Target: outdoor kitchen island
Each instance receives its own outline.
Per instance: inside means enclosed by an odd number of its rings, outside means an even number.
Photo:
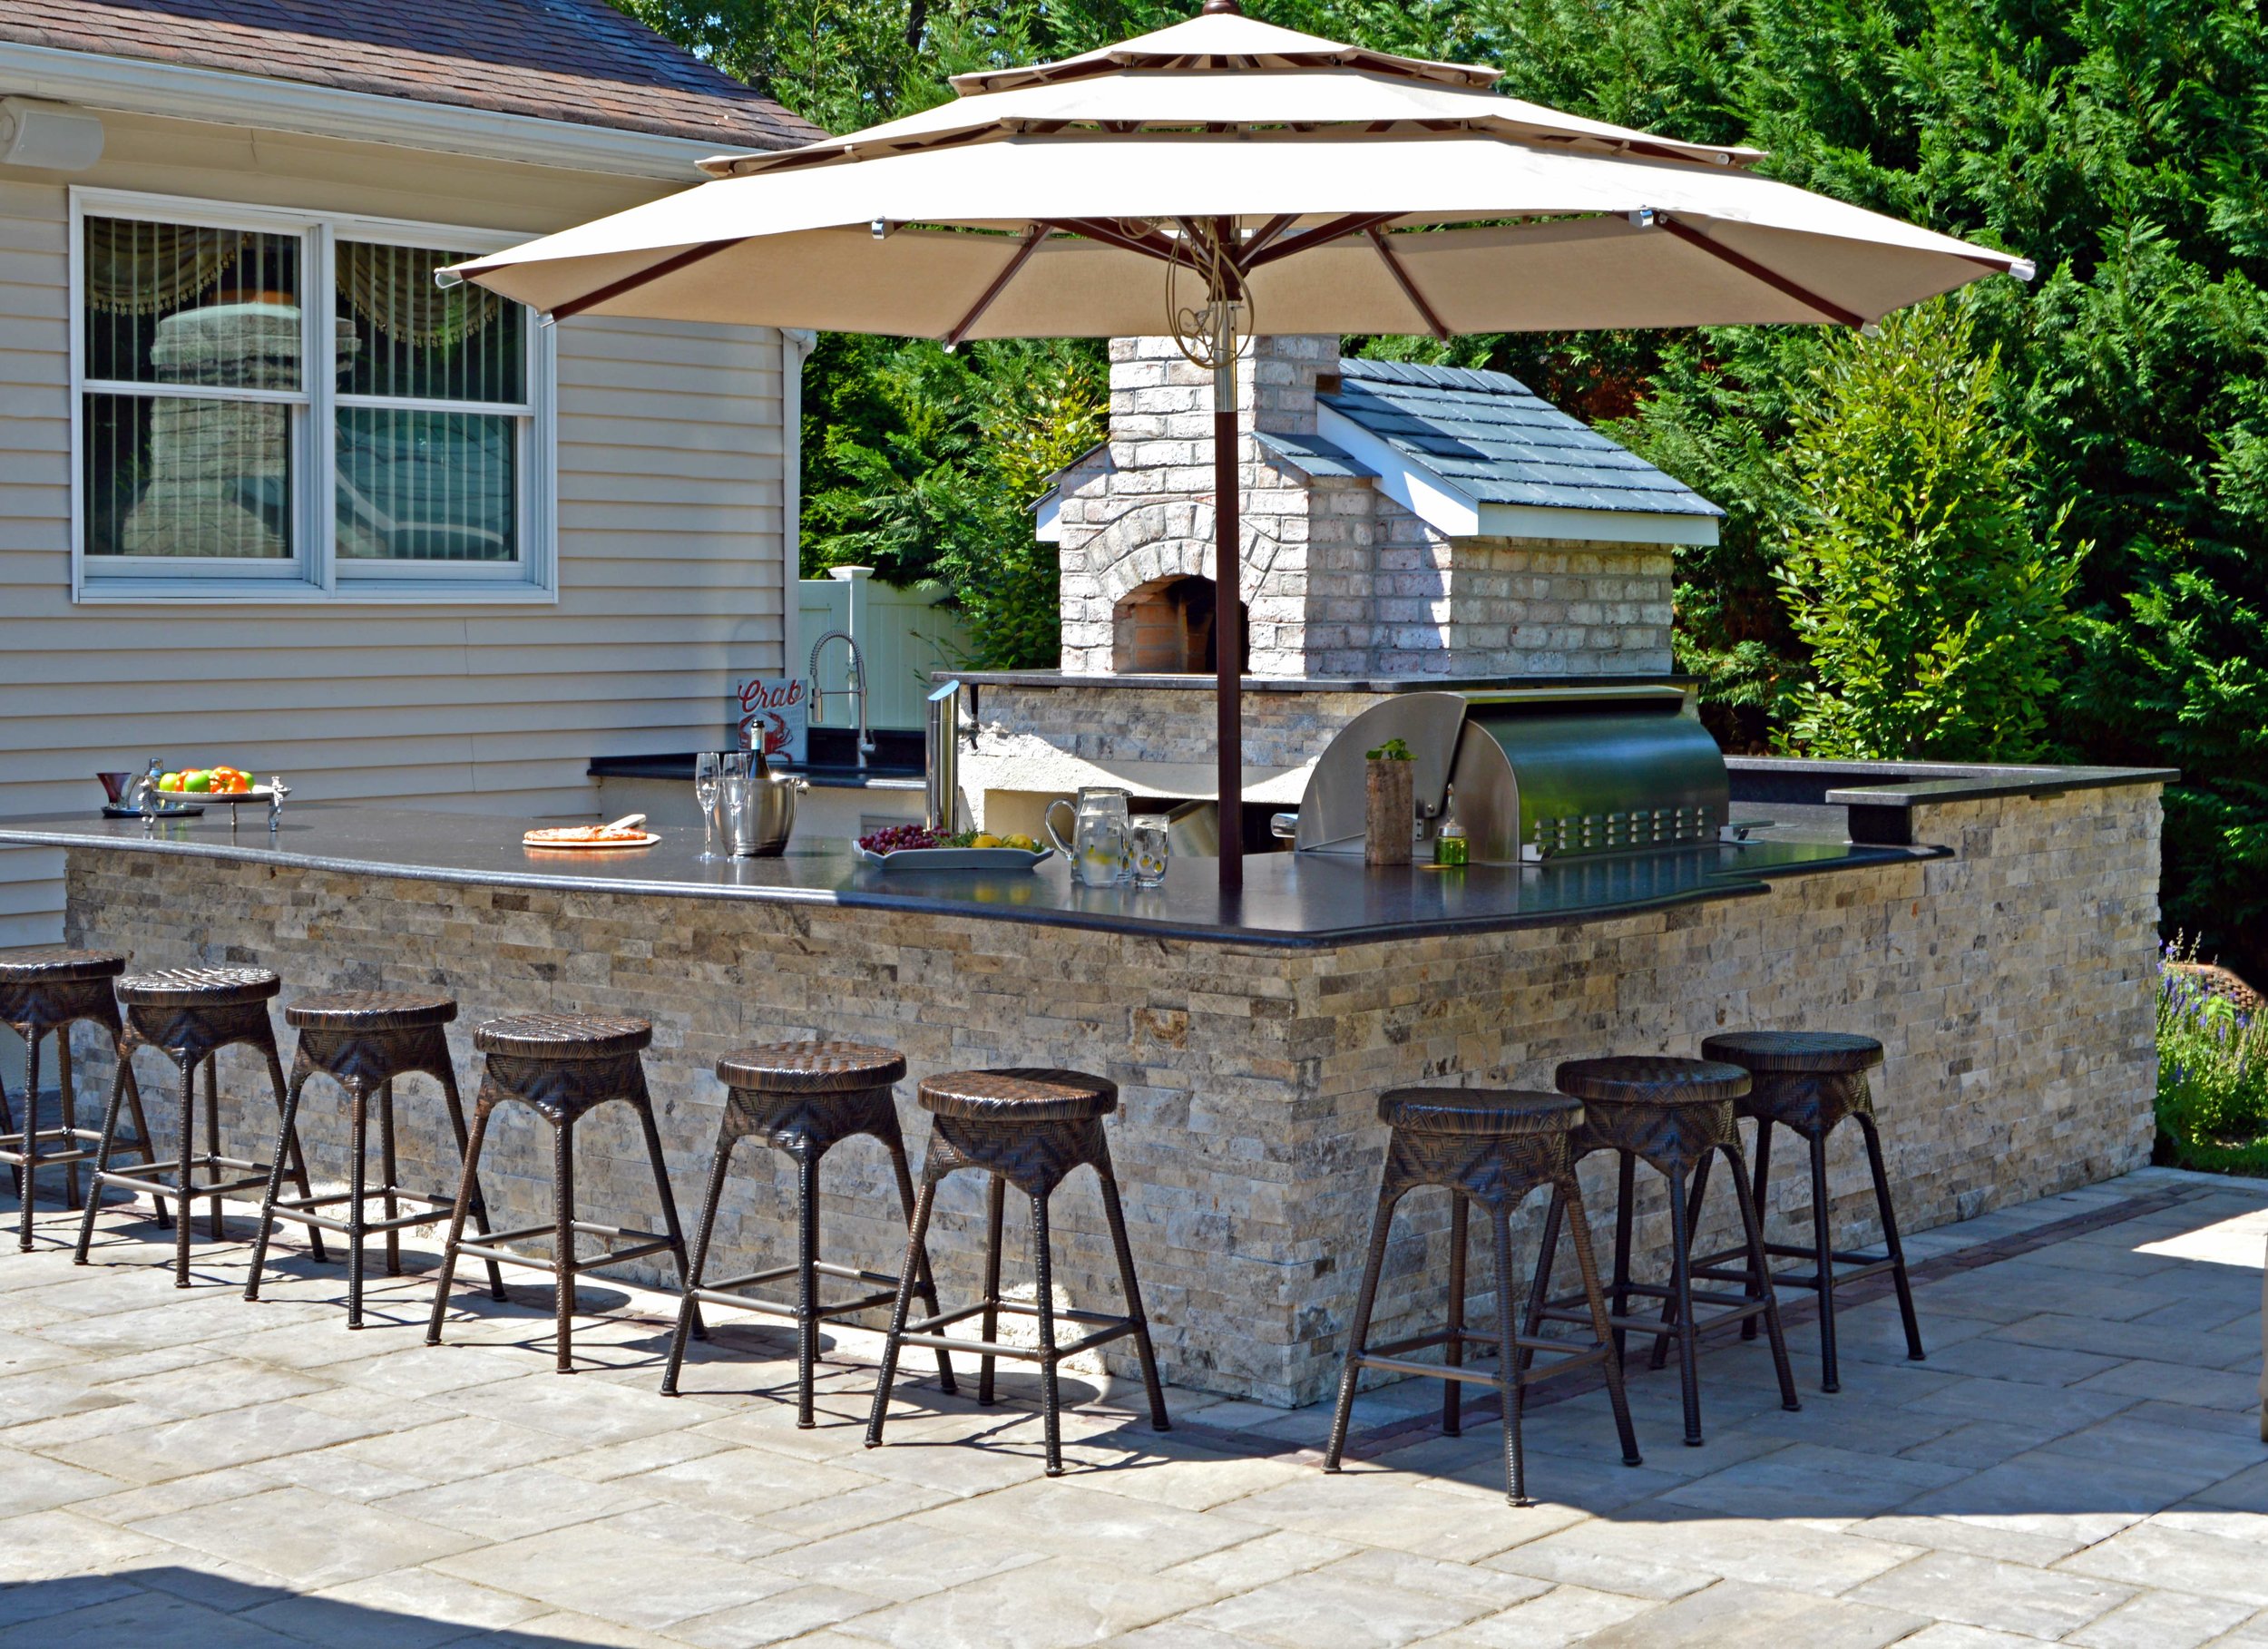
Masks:
[[[0,840],[66,849],[70,943],[131,951],[137,967],[254,961],[282,974],[285,1002],[317,988],[441,987],[463,1003],[451,1039],[467,1092],[478,1072],[470,1029],[489,1016],[534,1009],[641,1015],[657,1026],[647,1066],[679,1202],[695,1202],[722,1100],[716,1059],[750,1041],[824,1034],[897,1047],[916,1078],[948,1068],[1061,1064],[1110,1076],[1121,1090],[1110,1133],[1145,1298],[1168,1381],[1286,1406],[1319,1399],[1336,1377],[1385,1135],[1374,1108],[1382,1088],[1419,1081],[1548,1087],[1557,1060],[1608,1052],[1686,1052],[1724,1027],[1840,1029],[1879,1037],[1888,1052],[1877,1089],[1897,1207],[1909,1232],[2125,1172],[2149,1160],[2160,773],[2067,769],[1840,771],[1823,763],[1735,764],[1735,814],[1783,821],[1755,841],[1568,865],[1365,868],[1358,860],[1284,853],[1253,857],[1241,901],[1225,903],[1204,860],[1177,861],[1162,891],[1076,888],[1055,862],[1032,873],[902,875],[859,867],[841,843],[797,841],[784,858],[703,863],[691,832],[628,855],[538,854],[494,821],[348,807],[288,810],[277,834],[217,815],[158,827],[80,817],[6,820]],[[854,1146],[828,1158],[824,1207],[829,1248],[893,1264],[903,1235],[883,1154]],[[793,1195],[774,1153],[744,1154],[718,1225],[718,1264],[738,1270],[788,1252]],[[583,1217],[639,1225],[652,1193],[630,1113],[598,1112],[583,1128]],[[1422,1193],[1407,1205],[1379,1307],[1379,1332],[1437,1310],[1446,1202]],[[1083,1176],[1057,1198],[1057,1283],[1073,1303],[1112,1305],[1114,1271],[1092,1183]],[[547,1154],[507,1108],[483,1164],[491,1210],[506,1227],[544,1218]],[[982,1209],[974,1178],[949,1181],[931,1241],[948,1296],[973,1282]],[[257,1068],[223,1059],[226,1145],[257,1158],[272,1144],[273,1113]],[[402,1101],[405,1184],[449,1182],[445,1125],[414,1082]],[[300,1123],[318,1178],[344,1177],[344,1107],[316,1092]],[[1833,1185],[1846,1236],[1862,1235],[1872,1206],[1862,1161],[1837,1152]],[[1775,1181],[1768,1222],[1808,1215],[1803,1176]],[[1640,1211],[1640,1252],[1659,1252],[1667,1228],[1658,1195]],[[162,1133],[173,1091],[152,1067],[142,1084]],[[906,1083],[900,1102],[917,1154],[926,1133]],[[110,1057],[82,1034],[90,1075]]]

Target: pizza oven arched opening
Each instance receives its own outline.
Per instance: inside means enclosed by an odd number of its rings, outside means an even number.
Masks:
[[[1209,674],[1217,671],[1215,581],[1203,576],[1183,575],[1154,580],[1129,592],[1113,609],[1113,671],[1121,674]],[[1249,669],[1250,633],[1247,617],[1241,666]]]

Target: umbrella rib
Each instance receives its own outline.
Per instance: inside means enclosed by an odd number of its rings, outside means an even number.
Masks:
[[[1177,257],[1177,249],[1172,241],[1154,231],[1141,236],[1131,235],[1103,220],[1086,219],[1045,220],[1044,227],[1061,229],[1108,245],[1170,262]]]
[[[1452,334],[1417,287],[1389,245],[1385,235],[1379,228],[1372,227],[1364,232],[1402,291],[1437,339],[1447,341]]]
[[[1300,253],[1341,239],[1387,225],[1403,214],[1390,212],[1351,214],[1332,220],[1310,229],[1281,239],[1245,260],[1247,269]]]
[[[943,341],[947,349],[955,348],[1020,271],[1049,231],[1046,224],[1035,223],[1026,233],[1014,254],[960,321],[945,334]]]
[[[1864,325],[1864,317],[1837,305],[1742,253],[1716,241],[1698,229],[1663,214],[1656,216],[1655,222],[1677,239],[1723,261],[1745,274],[1807,306],[1834,323],[1854,327]]]
[[[726,239],[703,243],[666,258],[640,271],[554,306],[548,313],[552,321],[567,319],[738,244],[737,240]]]

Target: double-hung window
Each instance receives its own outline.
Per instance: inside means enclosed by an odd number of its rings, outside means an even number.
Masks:
[[[509,241],[471,231],[80,190],[73,201],[75,498],[74,591],[80,600],[436,600],[547,599],[553,590],[550,337],[524,307],[470,285],[439,289],[433,270]]]

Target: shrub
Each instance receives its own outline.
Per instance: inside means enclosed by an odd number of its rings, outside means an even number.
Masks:
[[[2195,976],[2162,965],[2156,1028],[2159,1067],[2156,1103],[2161,1159],[2184,1167],[2253,1175],[2268,1174],[2268,1017],[2244,1011],[2225,997],[2214,994]],[[2164,949],[2165,962],[2189,961],[2189,951],[2177,941]]]
[[[2065,604],[2081,559],[2053,547],[2061,515],[2042,533],[2022,480],[2031,457],[1997,415],[1999,352],[1976,353],[1969,313],[1956,301],[1941,300],[1886,318],[1878,337],[1851,337],[1831,349],[1817,374],[1817,399],[1799,412],[1784,457],[1789,513],[1788,551],[1779,576],[1795,634],[1808,648],[1814,678],[1791,690],[1785,743],[1813,755],[1833,757],[2024,761],[2040,755],[2046,718],[2074,624]]]

